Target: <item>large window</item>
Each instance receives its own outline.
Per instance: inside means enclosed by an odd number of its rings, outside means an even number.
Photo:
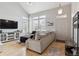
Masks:
[[[38,30],[38,17],[34,17],[33,19],[32,17],[33,23],[33,30],[39,31]]]
[[[36,17],[34,17],[32,18],[33,22],[33,30],[38,31],[46,31],[46,16],[44,15]]]
[[[40,16],[39,19],[39,25],[40,31],[46,31],[46,16]]]

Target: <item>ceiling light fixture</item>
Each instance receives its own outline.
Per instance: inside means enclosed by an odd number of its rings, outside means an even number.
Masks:
[[[63,13],[63,9],[61,8],[61,4],[59,4],[58,14],[61,15]]]

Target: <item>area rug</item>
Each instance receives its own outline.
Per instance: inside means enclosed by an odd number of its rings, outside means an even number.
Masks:
[[[48,56],[62,56],[61,49],[59,48],[55,48],[53,47],[49,49]]]
[[[10,42],[4,43],[2,51],[0,54],[0,56],[26,56],[26,47],[22,45],[17,43],[16,41],[14,41]]]

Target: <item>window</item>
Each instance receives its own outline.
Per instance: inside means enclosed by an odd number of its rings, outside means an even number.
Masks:
[[[39,28],[40,26],[40,31],[46,31],[46,16],[44,15],[42,16],[40,16],[39,19],[39,26],[40,24]]]
[[[31,19],[35,19],[33,20],[38,19],[38,17],[34,17]]]
[[[46,16],[44,15],[36,17],[34,17],[32,18],[33,22],[33,30],[40,31],[46,31]]]
[[[32,18],[33,22],[33,30],[36,30],[37,32],[38,28],[38,17],[34,17]]]
[[[45,17],[47,16],[43,15],[38,18],[47,18]]]

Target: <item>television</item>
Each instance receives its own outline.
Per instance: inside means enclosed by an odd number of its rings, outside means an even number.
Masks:
[[[17,29],[18,27],[18,22],[16,21],[7,20],[3,19],[0,19],[0,29]]]

